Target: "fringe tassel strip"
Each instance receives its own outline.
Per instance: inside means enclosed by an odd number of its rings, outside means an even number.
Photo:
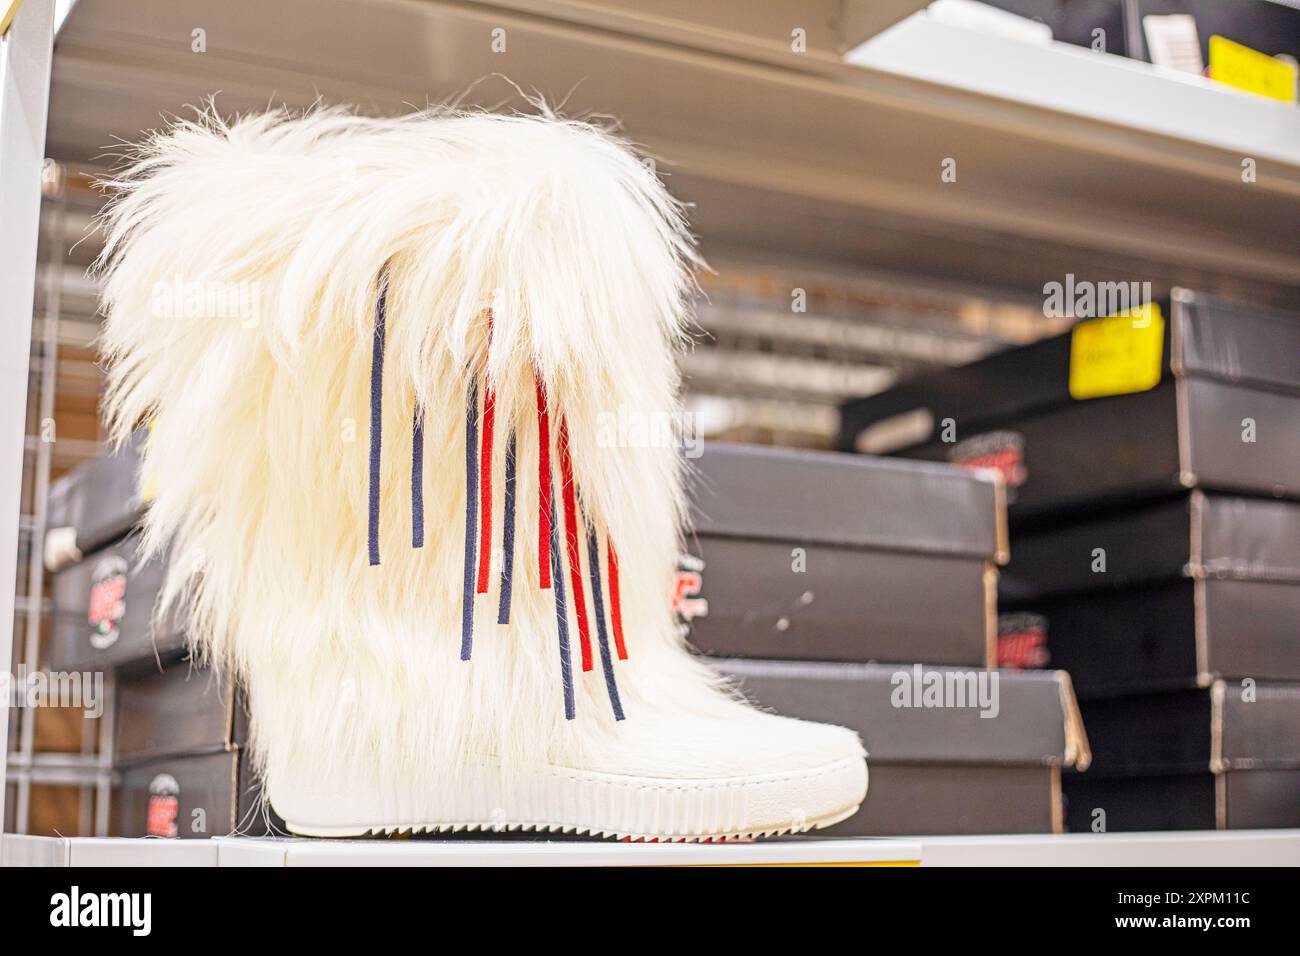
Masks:
[[[593,670],[593,663],[585,597],[583,590],[581,563],[577,522],[576,490],[573,478],[567,423],[562,417],[560,422],[558,451],[560,459],[565,518],[566,543],[569,571],[578,626],[583,673]]]
[[[512,576],[514,552],[515,526],[516,458],[516,434],[512,428],[508,436],[505,461],[503,532],[503,562],[500,583],[500,593],[498,615],[498,624],[509,625],[512,593]]]
[[[619,660],[627,660],[628,656],[625,644],[622,623],[618,556],[612,539],[607,536],[606,544],[611,623],[613,631],[616,652]]]
[[[552,498],[553,492],[551,473],[549,414],[546,390],[540,376],[535,375],[535,386],[538,422],[539,463],[538,468],[539,486],[538,541],[539,578],[542,590],[552,587],[552,550],[555,537],[553,533],[554,510]]]
[[[548,515],[549,554],[551,575],[554,585],[564,709],[566,720],[574,720],[576,713],[575,698],[567,614],[567,605],[558,536],[552,481],[548,473],[545,484]]]
[[[412,523],[412,547],[416,549],[422,548],[424,543],[423,471],[424,432],[422,415],[418,407],[413,414],[411,475]]]
[[[613,667],[605,618],[600,569],[600,557],[598,539],[593,525],[588,522],[587,535],[587,544],[590,578],[594,611],[596,620],[598,645],[606,687],[616,720],[623,720],[624,716]]]
[[[463,585],[461,660],[468,661],[472,652],[475,592],[474,588],[475,536],[477,521],[477,498],[473,492],[478,484],[478,413],[477,384],[471,379],[467,402],[466,435],[466,506]]]
[[[370,383],[370,429],[368,515],[368,557],[370,566],[380,565],[379,542],[382,424],[383,365],[384,357],[387,285],[387,273],[380,275],[375,316]]]
[[[480,502],[480,530],[478,562],[477,593],[484,593],[488,591],[492,550],[492,488],[495,410],[495,393],[491,383],[485,381],[485,393],[482,420],[482,437],[479,490]]]
[[[488,592],[492,538],[492,475],[495,421],[495,395],[490,381],[485,381],[481,436],[477,381],[471,379],[467,395],[465,450],[466,499],[460,660],[467,661],[472,657],[475,595]],[[554,483],[551,474],[549,402],[543,381],[535,374],[539,448],[538,558],[540,587],[554,590],[565,718],[575,720],[576,708],[563,564],[559,546]],[[376,306],[370,382],[370,434],[368,512],[368,555],[371,566],[380,564],[379,547],[383,372],[387,285],[386,277],[381,275]],[[561,417],[558,441],[568,563],[584,673],[594,669],[590,632],[582,576],[577,489],[574,481],[567,423]],[[505,461],[503,516],[503,558],[497,623],[510,623],[516,518],[517,436],[513,428],[508,434]],[[590,579],[599,650],[606,686],[616,720],[625,719],[613,667],[600,568],[599,545],[594,525],[588,525],[586,534]],[[424,457],[423,417],[418,407],[413,411],[411,467],[412,548],[424,547],[423,473]],[[622,625],[618,561],[612,540],[606,539],[610,619],[618,660],[627,660]]]

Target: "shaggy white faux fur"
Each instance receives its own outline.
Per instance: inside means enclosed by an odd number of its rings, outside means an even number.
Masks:
[[[510,769],[551,762],[580,766],[626,739],[643,750],[679,748],[682,736],[646,735],[647,722],[670,721],[689,736],[694,715],[751,717],[680,644],[668,602],[683,512],[679,456],[671,447],[603,447],[599,415],[637,414],[660,423],[678,414],[675,351],[682,344],[695,257],[680,207],[626,144],[591,125],[554,118],[435,112],[377,120],[322,109],[300,117],[277,112],[226,123],[209,114],[158,133],[134,153],[106,213],[104,355],[109,367],[108,417],[119,441],[143,420],[153,423],[144,465],[157,491],[147,517],[147,548],[172,551],[164,599],[188,604],[195,649],[217,665],[235,667],[249,688],[254,748],[274,794],[277,777],[329,791],[349,787],[431,791],[448,784],[463,761],[487,755]],[[578,716],[564,720],[553,595],[537,582],[535,368],[553,396],[552,436],[562,413],[571,431],[575,471],[589,515],[618,545],[628,660],[615,665],[628,720],[615,724],[600,667],[581,673],[569,599]],[[518,502],[512,623],[496,625],[498,583],[478,598],[473,660],[459,661],[465,494],[466,386],[487,367],[498,390],[494,512],[500,528],[505,435],[512,424],[518,432]],[[387,265],[389,278],[384,386],[381,565],[367,565],[368,392],[377,277]],[[411,548],[411,411],[417,403],[425,415],[425,547]],[[694,739],[698,774],[713,772],[705,740]],[[491,306],[496,327],[488,349],[485,309]],[[639,752],[630,761],[653,766],[653,753]]]

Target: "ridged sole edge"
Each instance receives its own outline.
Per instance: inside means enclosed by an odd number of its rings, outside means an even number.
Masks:
[[[729,842],[775,837],[825,828],[845,820],[859,810],[861,804],[854,804],[807,822],[801,826],[790,825],[758,830],[749,830],[720,834],[704,834],[654,835],[594,828],[565,823],[519,822],[447,822],[357,827],[326,827],[302,826],[286,821],[286,828],[296,836],[336,839],[463,832],[547,832],[635,842],[688,843]]]
[[[467,780],[418,807],[395,808],[392,801],[345,793],[310,800],[277,794],[273,784],[270,796],[292,834],[311,837],[348,838],[397,834],[526,831],[563,833],[609,839],[672,842],[697,842],[751,839],[823,828],[850,816],[861,803],[868,784],[868,766],[860,755],[796,771],[714,778],[674,778],[625,775],[557,767],[535,777],[503,781],[493,775]]]

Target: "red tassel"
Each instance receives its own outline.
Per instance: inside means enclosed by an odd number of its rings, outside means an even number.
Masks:
[[[617,655],[619,660],[627,660],[628,656],[625,644],[622,625],[618,558],[612,539],[607,537],[608,586],[611,609],[611,618]]]
[[[567,424],[561,417],[558,448],[560,459],[563,497],[565,514],[566,541],[571,585],[579,632],[582,668],[584,672],[593,670],[593,660],[582,575],[577,523],[576,491],[573,479]]]
[[[488,593],[492,548],[492,489],[495,394],[489,376],[485,368],[484,377],[484,404],[482,421],[479,483],[480,513],[479,563],[476,589],[477,593]],[[487,327],[487,350],[491,347],[493,332],[493,317],[490,309],[486,313]]]
[[[538,547],[540,587],[545,590],[551,588],[551,493],[552,489],[550,455],[549,415],[545,387],[539,375],[535,375],[535,385],[538,419],[539,445],[539,466],[538,470],[539,490]]]
[[[492,470],[494,435],[494,392],[489,383],[486,387],[483,412],[480,463],[480,533],[477,593],[484,593],[488,591],[492,546]]]

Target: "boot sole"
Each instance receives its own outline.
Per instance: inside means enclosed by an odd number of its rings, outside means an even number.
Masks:
[[[551,832],[639,842],[717,842],[777,836],[829,827],[855,814],[866,791],[866,762],[858,756],[798,773],[717,780],[668,780],[565,770],[549,774],[542,784],[509,801],[485,791],[464,795],[465,813],[448,814],[449,819],[372,823],[366,822],[312,823],[285,817],[288,830],[299,837],[346,838],[400,834],[467,832]],[[504,805],[528,812],[507,812]]]

